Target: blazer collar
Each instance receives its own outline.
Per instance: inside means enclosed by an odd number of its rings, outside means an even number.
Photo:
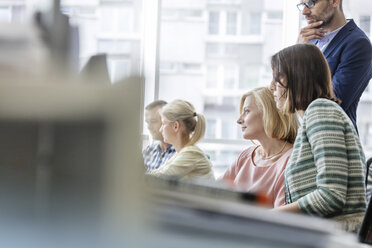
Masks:
[[[341,29],[326,48],[324,52],[324,56],[327,58],[331,53],[337,46],[340,42],[346,38],[349,34],[351,32],[356,28],[356,25],[353,19],[350,19],[348,23]]]

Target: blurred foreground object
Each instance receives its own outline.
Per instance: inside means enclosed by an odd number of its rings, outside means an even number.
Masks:
[[[136,226],[141,225],[141,208],[140,200],[142,191],[141,180],[140,112],[141,102],[141,78],[133,77],[113,85],[94,85],[41,82],[37,84],[0,84],[0,214],[2,220],[0,226],[0,240],[3,247],[117,247],[129,245],[132,239],[136,239]]]
[[[250,197],[244,197],[244,193],[236,192],[223,188],[213,182],[208,181],[180,180],[172,178],[160,178],[150,177],[146,179],[150,193],[152,214],[149,218],[154,222],[146,236],[151,242],[153,247],[201,247],[206,248],[229,247],[262,248],[277,247],[290,248],[305,247],[310,248],[343,247],[354,248],[358,247],[356,235],[346,233],[340,230],[337,223],[316,217],[312,217],[298,214],[271,211],[261,207],[258,201],[259,197],[255,198],[252,193]]]
[[[76,77],[79,69],[79,32],[77,27],[70,25],[68,16],[61,13],[59,0],[49,0],[45,8],[34,13],[34,18],[24,23],[0,23],[0,68],[1,82],[10,83],[27,83],[40,82],[40,80],[47,78],[51,81],[63,77],[67,79]],[[64,80],[65,83],[70,80]]]

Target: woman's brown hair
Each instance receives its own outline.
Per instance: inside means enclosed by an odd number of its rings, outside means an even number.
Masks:
[[[273,55],[271,59],[271,64],[273,72],[273,77],[276,82],[280,82],[281,77],[287,83],[283,86],[287,89],[286,96],[286,101],[284,109],[285,112],[293,113],[297,110],[305,110],[312,101],[318,98],[324,98],[335,101],[340,104],[341,102],[335,97],[332,86],[332,82],[330,70],[327,61],[319,48],[312,44],[297,44],[286,48]]]

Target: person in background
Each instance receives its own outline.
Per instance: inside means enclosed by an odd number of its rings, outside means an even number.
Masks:
[[[162,124],[160,130],[164,138],[164,142],[172,144],[176,151],[176,153],[161,167],[148,173],[149,174],[155,176],[172,176],[183,179],[196,178],[214,178],[212,170],[212,164],[201,149],[195,145],[200,140],[203,138],[205,131],[205,120],[203,115],[195,112],[195,110],[192,104],[186,101],[180,100],[176,100],[164,106],[160,112]]]
[[[357,109],[360,98],[367,86],[372,76],[372,50],[371,43],[366,35],[355,23],[353,19],[346,20],[342,6],[342,0],[301,0],[301,3],[297,4],[298,8],[307,21],[308,25],[301,29],[298,39],[298,43],[313,43],[322,51],[327,60],[331,71],[334,93],[341,101],[341,106],[352,121],[353,124],[357,131]]]
[[[220,179],[237,190],[262,194],[266,195],[268,199],[269,207],[277,207],[285,204],[284,170],[292,150],[292,145],[295,139],[298,126],[296,116],[292,114],[288,115],[284,115],[277,110],[272,92],[266,87],[261,87],[248,92],[242,96],[240,106],[240,116],[236,122],[242,127],[242,134],[244,139],[257,140],[259,145],[249,147],[241,153],[237,159],[226,171]]]
[[[347,231],[359,231],[366,209],[365,168],[365,157],[356,131],[351,121],[339,105],[338,100],[333,94],[331,76],[327,61],[318,47],[312,44],[298,44],[284,49],[273,55],[271,62],[273,73],[273,80],[270,87],[273,92],[278,108],[288,114],[296,112],[301,120],[301,124],[298,130],[292,153],[285,170],[286,200],[287,205],[276,208],[282,211],[300,212],[332,219],[341,223],[342,228]]]
[[[161,119],[159,111],[163,106],[167,104],[167,102],[160,100],[156,100],[145,107],[145,122],[154,142],[146,147],[142,152],[147,173],[160,167],[166,161],[171,157],[172,157],[175,152],[173,146],[165,142],[161,133],[159,130],[161,126]]]

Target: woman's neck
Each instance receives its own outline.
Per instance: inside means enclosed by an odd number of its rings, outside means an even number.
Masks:
[[[189,142],[189,138],[188,140],[183,139],[182,137],[178,137],[174,143],[172,144],[176,151],[177,152],[178,152],[184,148],[187,144]]]
[[[277,139],[275,139],[268,137],[266,137],[259,140],[261,146],[258,152],[262,157],[262,159],[268,159],[277,155],[285,153],[292,146],[286,141],[281,140]]]
[[[170,144],[163,142],[165,141],[160,141],[160,147],[162,152],[163,152],[167,149]]]

